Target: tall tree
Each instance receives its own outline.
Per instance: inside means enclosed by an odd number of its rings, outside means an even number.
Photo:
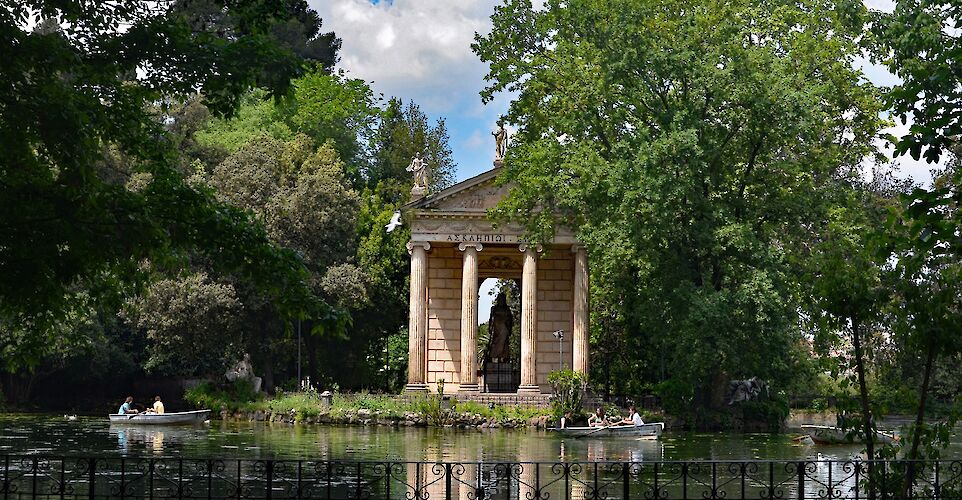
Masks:
[[[962,260],[962,212],[962,177],[958,170],[953,170],[930,189],[917,189],[902,198],[902,209],[891,218],[889,236],[903,299],[902,316],[909,345],[925,353],[923,375],[918,391],[918,407],[907,458],[919,458],[924,434],[929,444],[946,443],[939,433],[932,433],[925,423],[927,399],[937,358],[962,353],[962,342],[958,333],[962,320],[962,298],[960,267]],[[914,120],[907,134],[894,140],[897,154],[909,153],[916,159],[923,157],[930,163],[936,164],[957,145],[962,126],[962,73],[959,63],[962,47],[958,31],[962,24],[962,3],[955,0],[898,0],[892,13],[877,13],[874,32],[879,42],[878,58],[902,81],[887,94],[893,113],[903,121]],[[908,494],[920,472],[910,463],[903,485],[903,495]],[[938,446],[929,446],[929,456],[937,452]]]
[[[33,325],[31,336],[42,347],[47,326],[83,305],[74,299],[77,288],[96,291],[113,290],[136,275],[136,264],[144,258],[161,259],[187,250],[204,254],[221,268],[243,274],[270,291],[285,311],[303,310],[317,303],[306,285],[306,273],[295,253],[272,246],[262,226],[254,222],[242,211],[216,202],[209,192],[190,188],[177,170],[177,159],[163,125],[147,107],[166,98],[203,91],[208,107],[217,114],[231,114],[242,94],[251,86],[265,87],[271,95],[283,95],[305,66],[300,58],[270,34],[278,22],[291,18],[286,4],[255,1],[231,1],[216,4],[240,28],[228,36],[210,29],[198,29],[169,4],[150,1],[70,2],[27,0],[0,9],[0,48],[5,56],[0,64],[0,146],[5,152],[0,168],[0,317],[5,322]],[[116,182],[98,170],[110,150],[122,156],[142,182],[136,191]],[[0,349],[6,350],[10,336],[0,335]],[[37,362],[36,355],[23,361]]]
[[[401,99],[391,98],[382,114],[380,122],[374,136],[374,153],[370,169],[365,177],[368,185],[373,187],[380,183],[408,185],[411,175],[405,171],[415,154],[419,154],[429,164],[431,175],[431,191],[436,192],[452,184],[454,176],[454,164],[448,144],[449,138],[444,119],[439,119],[432,127],[427,117],[415,102],[410,101],[405,105]],[[402,189],[401,196],[408,195]]]
[[[811,222],[820,219],[847,185],[839,181],[858,176],[861,161],[876,151],[872,143],[880,128],[878,91],[853,68],[866,10],[859,4],[821,0],[794,2],[623,0],[550,0],[538,10],[525,0],[511,0],[496,10],[490,35],[476,36],[475,51],[489,65],[488,86],[481,94],[486,101],[502,90],[516,93],[506,118],[519,126],[500,180],[516,184],[496,215],[524,222],[531,238],[546,241],[559,223],[575,228],[592,256],[594,282],[616,285],[629,335],[644,337],[644,350],[663,353],[670,377],[683,382],[700,405],[719,405],[726,377],[755,375],[784,382],[792,373],[784,361],[795,336],[795,269],[787,257],[810,237]]]

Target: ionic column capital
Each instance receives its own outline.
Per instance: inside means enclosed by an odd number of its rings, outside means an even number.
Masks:
[[[476,249],[475,250],[479,252],[483,250],[483,245],[479,242],[463,242],[458,245],[458,250],[464,252],[467,248],[471,247]]]
[[[533,250],[534,252],[539,253],[543,252],[543,248],[541,244],[533,245],[527,242],[523,242],[519,244],[519,251],[523,253],[529,250]]]
[[[415,247],[422,247],[425,251],[429,251],[431,248],[430,242],[424,241],[409,241],[406,245],[409,254],[412,253]]]

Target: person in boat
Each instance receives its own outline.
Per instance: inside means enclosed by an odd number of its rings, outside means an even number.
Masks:
[[[572,417],[572,413],[571,411],[567,411],[561,419],[559,428],[563,429],[566,428],[571,421]]]
[[[156,414],[165,414],[165,409],[160,397],[161,396],[155,396],[155,400],[152,408],[152,412]]]
[[[603,427],[608,425],[607,416],[606,416],[604,408],[599,406],[596,410],[596,412],[591,415],[588,420],[588,427]]]
[[[622,420],[619,424],[626,425],[643,426],[644,422],[637,411],[636,406],[629,406],[629,416]]]
[[[133,396],[128,396],[125,401],[120,407],[118,411],[118,415],[133,414],[138,414],[139,412],[138,410],[132,407],[133,401]]]

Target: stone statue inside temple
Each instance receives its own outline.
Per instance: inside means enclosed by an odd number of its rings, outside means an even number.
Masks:
[[[508,305],[505,293],[501,291],[498,295],[490,313],[489,325],[490,339],[488,351],[488,359],[495,362],[505,362],[509,360],[510,354],[510,350],[509,341],[513,326],[513,317],[511,309]]]

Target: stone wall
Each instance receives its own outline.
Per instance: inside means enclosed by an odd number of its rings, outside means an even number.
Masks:
[[[569,246],[550,248],[538,262],[538,321],[537,360],[537,380],[543,393],[550,393],[551,389],[547,382],[548,374],[559,369],[559,357],[563,362],[565,368],[572,369],[573,290],[574,260]],[[559,330],[564,330],[563,349],[559,349],[559,341],[551,334]],[[559,356],[560,350],[564,354]]]

